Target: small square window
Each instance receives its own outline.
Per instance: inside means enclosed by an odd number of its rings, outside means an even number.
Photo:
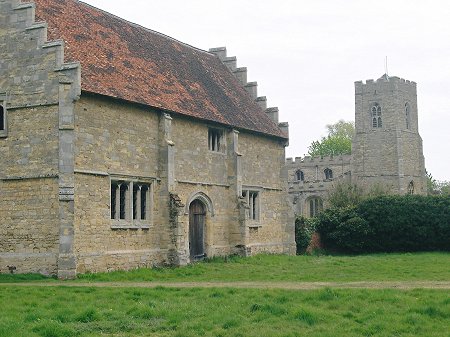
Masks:
[[[208,147],[210,151],[219,152],[224,152],[225,150],[223,132],[222,130],[213,128],[209,128],[208,131]]]
[[[249,208],[248,211],[248,219],[255,221],[259,221],[260,217],[260,196],[258,191],[244,190],[242,192],[242,196],[246,201]]]

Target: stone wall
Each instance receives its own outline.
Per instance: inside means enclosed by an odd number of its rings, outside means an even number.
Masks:
[[[261,252],[284,253],[295,254],[294,227],[294,217],[287,194],[287,175],[284,169],[285,157],[284,143],[279,140],[242,132],[239,136],[239,151],[242,155],[242,190],[260,190],[260,216],[259,221],[246,220],[246,234],[248,251],[252,254]]]
[[[5,109],[6,117],[6,130],[0,134],[0,179],[6,191],[3,195],[10,204],[1,209],[0,218],[1,228],[14,228],[25,240],[20,244],[11,236],[11,241],[16,248],[8,247],[9,251],[14,250],[18,257],[30,254],[25,247],[42,247],[33,249],[41,256],[32,263],[28,260],[9,260],[13,255],[0,255],[3,263],[17,263],[16,270],[49,273],[62,271],[61,277],[72,276],[74,267],[71,254],[73,203],[73,185],[72,142],[73,130],[72,107],[80,92],[80,72],[78,63],[64,63],[64,41],[47,41],[47,24],[35,21],[34,3],[22,3],[16,0],[1,0],[0,5],[0,99]],[[37,234],[35,224],[42,218],[41,236]],[[33,242],[27,241],[30,236],[26,233],[33,233]],[[53,180],[57,180],[59,188],[54,189]],[[36,207],[40,201],[43,208]]]
[[[284,145],[282,140],[237,130],[183,117],[85,93],[81,97],[81,71],[79,63],[64,63],[64,41],[47,41],[47,23],[35,23],[34,4],[11,0],[0,0],[0,102],[5,107],[7,128],[0,135],[0,198],[0,231],[5,234],[0,252],[0,271],[4,272],[5,265],[15,265],[19,272],[57,273],[60,278],[72,278],[78,272],[126,269],[170,262],[174,250],[178,256],[177,264],[187,262],[189,218],[185,208],[180,203],[177,218],[172,213],[170,197],[179,198],[187,205],[196,198],[200,198],[208,208],[205,242],[208,256],[262,251],[295,253],[293,223],[286,197],[286,177],[283,172]],[[150,217],[142,221],[111,219],[111,180],[119,182],[146,183],[149,187]],[[248,219],[248,207],[242,197],[242,188],[259,191],[261,208],[257,223]],[[211,151],[208,147],[208,130],[211,126],[223,131],[222,151]],[[269,112],[276,123],[276,110]],[[252,85],[250,94],[257,95]]]
[[[385,75],[376,81],[368,80],[364,83],[360,81],[355,83],[355,128],[356,132],[352,146],[353,162],[354,166],[352,172],[355,180],[366,186],[377,184],[384,185],[394,193],[403,194],[408,193],[408,186],[412,181],[415,186],[414,194],[426,194],[425,170],[421,138],[418,131],[418,115],[416,83],[396,77],[389,77]],[[376,102],[381,107],[382,127],[373,128],[370,112],[372,107]],[[405,104],[409,105],[410,110],[409,123],[406,122]]]
[[[212,125],[176,115],[171,117],[166,114],[92,95],[84,95],[75,106],[75,221],[74,245],[78,272],[126,269],[172,262],[169,251],[177,251],[176,263],[183,264],[189,262],[189,204],[198,197],[205,205],[207,211],[205,229],[205,249],[207,256],[224,255],[243,252],[244,246],[249,249],[244,253],[253,253],[262,251],[294,253],[293,222],[286,196],[286,183],[282,175],[282,164],[284,160],[284,145],[278,140]],[[152,184],[152,214],[151,221],[136,224],[111,219],[111,179],[145,180]],[[242,187],[260,190],[261,214],[257,225],[249,223],[239,197]],[[177,211],[176,228],[172,227],[168,201],[169,192],[175,194],[183,204]],[[221,151],[210,151],[208,143],[208,129],[222,130]],[[242,173],[241,162],[247,171]]]
[[[160,184],[158,176],[159,137],[158,128],[159,115],[154,111],[91,95],[85,95],[77,102],[75,110],[75,240],[74,246],[77,259],[77,272],[92,272],[145,267],[160,264],[167,260],[168,232],[168,219],[162,219],[159,204]],[[111,219],[110,199],[112,178],[130,181],[146,181],[152,185],[151,219],[134,227],[131,221],[120,221]]]
[[[58,186],[58,178],[14,179],[0,181],[0,272],[5,273],[9,272],[7,266],[13,266],[17,268],[14,272],[21,273],[41,273],[46,275],[55,274],[57,269],[57,261],[59,249]]]
[[[312,198],[319,198],[323,201],[323,206],[327,208],[327,200],[329,191],[333,188],[333,182],[338,181],[348,181],[351,177],[351,167],[352,155],[345,155],[344,156],[328,157],[311,157],[307,156],[303,158],[297,156],[294,161],[291,157],[286,159],[286,166],[288,173],[288,179],[289,193],[292,207],[295,214],[310,217],[310,204],[309,200]],[[332,170],[333,179],[326,179],[324,172],[326,168]],[[297,176],[297,171],[302,171],[304,180],[299,180]]]
[[[233,171],[236,158],[233,149],[232,129],[198,122],[175,115],[172,124],[172,138],[174,142],[174,177],[176,184],[174,188],[185,206],[178,218],[180,228],[181,240],[179,244],[186,255],[189,251],[189,205],[198,196],[203,195],[210,206],[207,213],[205,228],[205,249],[207,256],[226,255],[235,252],[235,246],[244,244],[242,235],[239,225],[239,212],[237,203],[236,180],[228,177],[237,175]],[[208,134],[209,126],[222,132],[220,151],[213,151],[209,149],[208,140]]]
[[[39,177],[56,176],[58,173],[58,106],[40,106],[42,107],[9,109],[8,114],[8,137],[0,139],[0,178],[17,177]]]

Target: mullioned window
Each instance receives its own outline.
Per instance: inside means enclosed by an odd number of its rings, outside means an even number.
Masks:
[[[382,126],[382,111],[381,106],[377,103],[376,103],[372,106],[371,110],[372,128],[381,128]]]
[[[123,225],[133,227],[138,227],[143,224],[149,225],[151,221],[151,184],[137,181],[115,180],[111,180],[111,195],[110,202],[111,218],[113,221],[113,227],[123,227]]]

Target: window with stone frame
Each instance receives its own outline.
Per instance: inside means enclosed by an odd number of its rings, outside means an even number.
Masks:
[[[409,103],[405,103],[405,115],[406,125],[406,129],[410,129],[411,125],[409,124],[411,124],[410,117],[410,107]]]
[[[7,123],[6,106],[4,102],[5,101],[0,101],[0,137],[6,137],[7,135]]]
[[[260,193],[259,191],[249,190],[243,190],[242,193],[242,197],[245,199],[248,206],[248,219],[256,221],[260,221]]]
[[[323,209],[323,200],[319,197],[312,197],[307,200],[307,204],[309,211],[309,217],[314,217],[318,215]]]
[[[219,152],[225,152],[225,146],[223,130],[214,128],[209,128],[208,131],[208,147],[210,151]]]
[[[414,182],[412,181],[411,180],[408,186],[408,193],[409,195],[413,195],[414,193]]]
[[[304,181],[304,172],[301,170],[297,170],[295,173],[295,179],[298,181]]]
[[[371,114],[372,128],[381,128],[382,126],[382,111],[381,107],[378,103],[374,103],[371,109]]]
[[[325,178],[326,180],[330,180],[333,179],[333,171],[331,169],[327,168],[324,171]]]
[[[151,216],[151,184],[146,182],[119,180],[111,180],[111,196],[110,201],[111,219],[116,221],[119,223],[125,223],[128,225],[138,225],[143,223],[150,224]]]

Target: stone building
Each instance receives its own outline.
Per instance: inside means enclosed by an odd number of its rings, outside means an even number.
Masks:
[[[287,193],[287,178],[284,166],[287,141],[287,123],[278,123],[278,108],[266,108],[266,97],[257,97],[256,82],[247,83],[246,68],[237,68],[235,57],[227,57],[225,47],[203,51],[75,0],[37,0],[33,3],[23,3],[18,0],[0,0],[0,271],[16,268],[19,273],[36,272],[70,278],[81,272],[94,272],[150,266],[165,263],[179,265],[207,256],[234,254],[250,255],[258,252],[295,253],[293,217]]]
[[[416,83],[396,77],[390,77],[386,74],[377,80],[368,80],[364,83],[360,81],[355,82],[355,132],[352,143],[352,154],[347,156],[316,158],[307,157],[303,158],[287,159],[289,191],[294,212],[299,215],[310,217],[315,215],[325,206],[328,193],[336,181],[345,181],[355,183],[367,189],[377,185],[395,194],[426,194],[427,190],[422,141],[418,131],[418,116]]]

